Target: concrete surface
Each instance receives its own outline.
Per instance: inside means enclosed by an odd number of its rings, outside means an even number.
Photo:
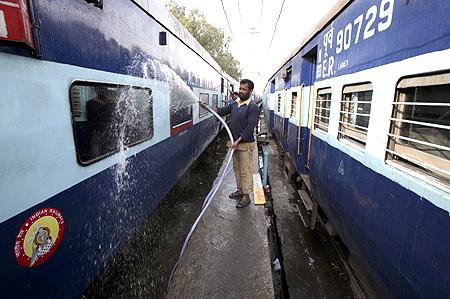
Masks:
[[[267,224],[264,206],[256,206],[252,203],[244,209],[235,209],[236,201],[228,198],[228,194],[235,191],[235,181],[233,171],[225,179],[208,209],[204,215],[192,237],[183,257],[175,273],[167,295],[168,298],[273,298],[274,294],[267,231]],[[254,172],[257,172],[257,152],[255,147],[254,158]]]

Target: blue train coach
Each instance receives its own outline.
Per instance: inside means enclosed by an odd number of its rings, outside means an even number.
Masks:
[[[362,0],[340,1],[305,40],[288,58],[270,79],[264,92],[265,112],[268,124],[299,173],[310,176],[312,196],[319,204],[329,221],[350,251],[350,258],[361,273],[367,273],[379,296],[391,298],[450,298],[450,39],[450,0]]]
[[[123,242],[129,237],[219,132],[221,124],[197,104],[198,98],[217,108],[228,96],[228,90],[238,84],[227,75],[201,46],[171,14],[152,0],[116,0],[112,1],[92,0],[5,0],[0,2],[0,187],[0,292],[7,297],[65,298],[78,296],[104,267]]]

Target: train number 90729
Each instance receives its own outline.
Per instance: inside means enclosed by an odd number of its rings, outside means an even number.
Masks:
[[[357,17],[354,21],[349,23],[337,33],[336,40],[336,54],[339,54],[343,51],[347,50],[351,47],[353,38],[353,32],[355,31],[353,44],[356,45],[360,40],[361,32],[364,22],[364,28],[362,38],[364,40],[368,39],[376,35],[376,32],[381,32],[386,30],[391,26],[393,17],[394,5],[394,0],[382,0],[379,8],[375,5],[370,7],[365,14],[363,13]],[[378,16],[379,21],[376,26],[374,24]]]

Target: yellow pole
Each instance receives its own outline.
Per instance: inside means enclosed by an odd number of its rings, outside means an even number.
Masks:
[[[303,103],[302,98],[304,83],[302,83],[301,86],[299,98],[300,102],[299,106],[299,110],[298,127],[298,155],[300,155],[300,145],[301,147],[300,140],[301,127],[302,111],[302,105]]]
[[[312,87],[312,89],[310,95],[312,94],[312,104],[310,114],[310,131],[308,143],[308,150],[307,165],[309,168],[310,153],[311,143],[313,127],[313,122],[314,112],[315,106],[314,108],[315,102],[315,83]]]
[[[285,133],[285,129],[284,131],[285,126],[285,122],[287,109],[287,98],[286,93],[287,95],[287,91],[286,88],[283,92],[284,105],[283,118],[282,135],[285,139],[286,138]]]

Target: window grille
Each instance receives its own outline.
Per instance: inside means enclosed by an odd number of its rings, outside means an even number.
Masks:
[[[371,104],[373,89],[371,83],[364,83],[366,84],[361,84],[349,86],[345,86],[343,90],[343,94],[341,102],[340,117],[338,135],[338,139],[348,141],[360,147],[365,147],[367,136],[370,117]]]
[[[72,112],[73,116],[76,120],[80,120],[80,118],[86,117],[84,112],[82,108],[85,108],[85,102],[83,106],[82,104],[80,90],[79,86],[76,86],[71,89],[71,96]]]
[[[314,129],[324,130],[322,131],[328,132],[329,120],[330,115],[331,99],[332,92],[331,88],[327,88],[318,90],[316,103],[314,117]]]
[[[450,186],[450,74],[434,75],[402,79],[397,86],[395,102],[393,104],[393,111],[391,119],[391,127],[388,135],[387,160],[400,163],[416,171],[432,175]]]
[[[219,103],[218,102],[218,96],[217,94],[213,94],[212,97],[212,106],[217,108]]]
[[[200,98],[200,101],[204,102],[208,105],[210,105],[209,98],[209,94],[205,93],[200,93],[199,100]],[[202,117],[208,114],[208,110],[203,108],[199,105],[199,117]]]
[[[298,95],[297,97],[297,92],[292,92],[291,102],[290,117],[296,117],[296,113],[297,99]]]
[[[281,103],[282,95],[280,94],[278,94],[277,107],[277,112],[281,113]]]

